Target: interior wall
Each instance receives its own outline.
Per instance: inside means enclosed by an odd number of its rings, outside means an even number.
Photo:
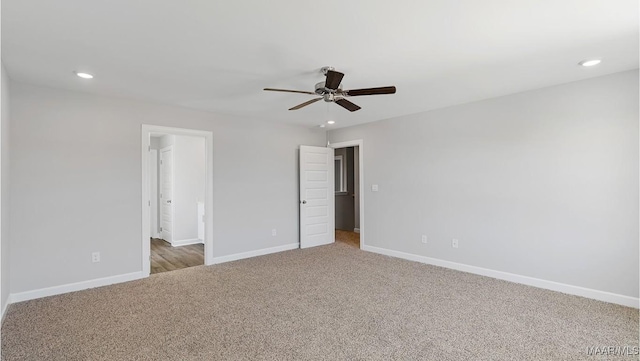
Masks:
[[[367,245],[628,296],[638,298],[639,271],[638,226],[638,162],[638,71],[635,70],[503,97],[331,131],[328,136],[332,143],[362,138],[365,145],[364,163],[366,238]],[[452,248],[452,238],[459,239],[459,249]],[[428,244],[421,244],[421,234],[428,235]],[[379,192],[371,192],[372,183],[379,185]]]
[[[151,230],[151,237],[160,237],[159,231],[160,227],[160,174],[159,170],[160,164],[160,158],[161,140],[162,136],[151,136],[150,141],[150,149],[156,150],[156,155],[155,159],[150,160],[155,162],[155,167],[156,171],[155,176],[155,181],[157,186],[155,190],[155,194],[151,194],[150,197],[154,197],[156,206],[155,208],[155,212],[150,212],[150,216],[156,218],[155,226],[157,226],[155,230]]]
[[[8,299],[10,292],[10,215],[10,141],[10,80],[3,65],[0,64],[1,72],[1,101],[0,146],[1,151],[0,164],[0,205],[1,209],[0,222],[0,261],[1,265],[0,270],[0,300],[2,313],[4,312],[8,303]]]
[[[15,293],[141,271],[141,124],[147,124],[213,131],[213,161],[214,205],[213,252],[215,257],[298,243],[298,149],[300,144],[323,146],[326,142],[325,131],[197,111],[180,108],[17,83],[13,83],[11,101],[12,111],[11,198],[11,292]],[[95,251],[101,252],[101,263],[92,263],[90,254]],[[277,236],[272,236],[272,228],[277,228]]]

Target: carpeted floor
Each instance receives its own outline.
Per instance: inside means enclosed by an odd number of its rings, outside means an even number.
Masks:
[[[2,328],[3,360],[349,360],[600,360],[586,354],[588,346],[638,346],[638,310],[365,252],[345,244],[336,244],[304,250],[297,250],[207,267],[201,266],[154,275],[147,279],[15,304],[10,307]]]

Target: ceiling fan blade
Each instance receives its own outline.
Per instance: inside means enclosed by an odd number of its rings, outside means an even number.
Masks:
[[[296,106],[289,109],[290,110],[297,110],[311,104],[323,99],[324,98],[316,98],[311,100],[310,100],[306,102],[300,104]]]
[[[340,99],[336,100],[335,99],[335,103],[352,112],[362,109],[359,106],[343,98]]]
[[[316,95],[316,93],[307,91],[291,90],[283,89],[267,88],[262,89],[265,91],[288,92],[291,93],[300,93],[305,94]]]
[[[326,79],[325,86],[326,88],[334,90],[338,88],[344,76],[344,74],[336,71],[330,70],[328,70],[326,75]]]
[[[396,93],[396,86],[387,86],[389,87],[366,88],[362,89],[346,90],[342,93],[347,96],[354,96],[371,95],[392,94]]]

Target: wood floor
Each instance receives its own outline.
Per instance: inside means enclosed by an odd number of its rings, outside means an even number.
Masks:
[[[177,247],[173,247],[167,242],[161,239],[151,238],[151,274],[153,274],[181,269],[205,264],[204,263],[204,244],[189,245]],[[356,248],[360,248],[360,243],[359,234],[354,232],[339,230],[335,230],[335,241],[344,243]]]
[[[341,242],[347,244],[356,248],[360,248],[360,237],[359,233],[357,233],[349,231],[340,230],[336,229],[335,232],[335,238],[336,242]]]
[[[151,238],[151,274],[153,274],[191,267],[204,264],[204,245],[200,244],[188,245],[176,247],[172,247],[169,243],[161,239]]]

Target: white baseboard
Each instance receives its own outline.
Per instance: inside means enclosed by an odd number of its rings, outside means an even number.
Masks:
[[[473,266],[439,259],[392,250],[371,246],[363,245],[362,250],[432,265],[499,279],[540,288],[593,299],[635,308],[640,308],[640,299],[628,296],[576,286],[525,276]]]
[[[294,243],[284,245],[268,248],[251,251],[224,256],[218,257],[214,257],[212,264],[219,264],[227,262],[259,256],[291,250],[299,248],[299,243]]]
[[[105,286],[113,284],[131,281],[144,278],[143,272],[136,272],[126,274],[108,277],[62,285],[29,291],[16,293],[12,293],[9,298],[9,303],[14,303],[50,296],[72,292],[93,288]]]
[[[184,245],[200,244],[198,243],[204,244],[203,240],[197,238],[195,239],[191,239],[177,240],[170,242],[172,246],[173,247],[186,246]]]
[[[356,233],[360,233],[360,228],[354,228],[354,232]]]

